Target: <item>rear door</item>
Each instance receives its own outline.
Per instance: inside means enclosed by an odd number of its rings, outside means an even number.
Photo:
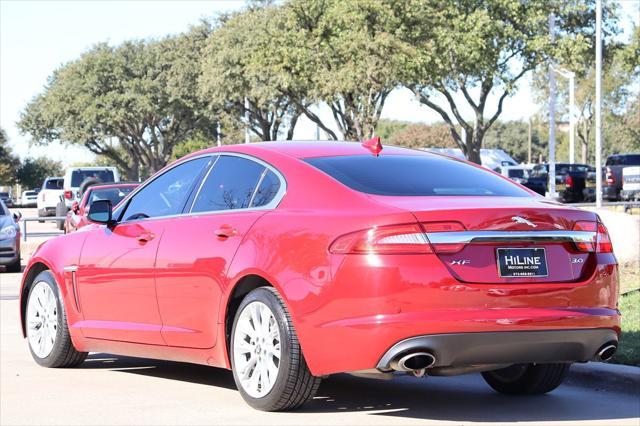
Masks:
[[[217,342],[217,319],[221,295],[227,284],[227,270],[242,240],[258,218],[275,205],[276,196],[284,189],[283,180],[265,164],[253,159],[232,155],[220,155],[194,197],[191,213],[177,219],[172,227],[166,229],[157,255],[156,274],[158,304],[163,321],[162,336],[169,346],[201,348],[212,348]]]

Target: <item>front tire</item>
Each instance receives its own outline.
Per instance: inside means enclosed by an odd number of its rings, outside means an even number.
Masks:
[[[262,287],[252,291],[244,298],[235,316],[230,343],[230,356],[234,379],[243,398],[251,407],[265,411],[283,411],[298,408],[314,396],[321,382],[321,378],[313,376],[309,370],[303,355],[289,314],[281,298],[273,288]]]
[[[27,337],[31,354],[35,361],[42,366],[52,368],[65,368],[78,366],[85,360],[87,353],[78,351],[74,348],[68,328],[64,304],[53,276],[50,271],[44,271],[37,275],[30,289],[27,303],[26,322]]]
[[[16,261],[6,266],[6,271],[12,273],[22,272],[21,271],[21,262],[20,253],[18,253]]]
[[[570,363],[553,363],[551,364],[518,364],[498,370],[483,372],[482,375],[486,382],[495,390],[500,393],[511,395],[536,395],[548,393],[556,389],[563,381],[570,367]]]

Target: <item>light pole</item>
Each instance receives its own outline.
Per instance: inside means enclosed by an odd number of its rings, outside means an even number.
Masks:
[[[602,208],[602,161],[601,154],[602,144],[601,121],[601,107],[602,53],[602,36],[601,32],[602,22],[602,4],[601,0],[596,0],[596,64],[595,87],[595,157],[596,179],[596,208]]]
[[[553,67],[556,72],[569,80],[569,95],[570,99],[569,114],[569,124],[570,128],[569,141],[569,161],[572,165],[575,161],[575,117],[574,113],[575,103],[575,73],[561,68],[557,68]]]
[[[555,76],[552,62],[549,67],[549,149],[549,157],[548,161],[549,165],[548,176],[548,190],[546,196],[552,199],[557,198],[556,188],[555,157],[555,114],[556,92],[556,87]],[[555,39],[554,32],[555,18],[553,13],[549,15],[549,30],[551,43],[553,44]]]

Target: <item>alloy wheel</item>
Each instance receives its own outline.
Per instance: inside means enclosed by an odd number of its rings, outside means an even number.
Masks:
[[[262,398],[270,392],[277,380],[281,358],[281,338],[278,324],[272,311],[267,305],[261,302],[255,301],[245,306],[238,319],[233,338],[233,350],[234,368],[244,391],[253,398]]]
[[[43,281],[39,281],[34,285],[29,298],[27,310],[27,333],[29,343],[34,354],[39,358],[43,359],[50,355],[54,347],[56,341],[58,330],[58,313],[56,296],[47,282]]]

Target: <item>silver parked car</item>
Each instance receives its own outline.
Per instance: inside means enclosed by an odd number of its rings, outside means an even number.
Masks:
[[[7,272],[21,272],[20,245],[20,234],[18,222],[21,217],[21,213],[11,213],[6,206],[4,202],[0,200],[0,267],[4,266]]]

